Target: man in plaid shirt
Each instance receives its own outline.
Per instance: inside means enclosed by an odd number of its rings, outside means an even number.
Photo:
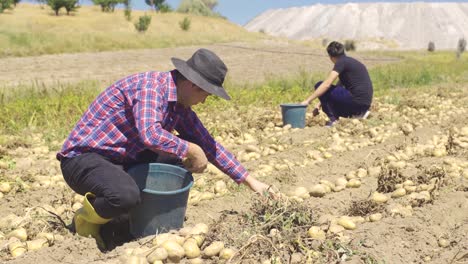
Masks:
[[[99,232],[100,226],[108,222],[113,218],[127,212],[140,202],[140,191],[134,180],[126,171],[129,165],[146,162],[179,163],[183,160],[184,167],[191,172],[200,173],[206,168],[208,160],[236,182],[245,184],[255,192],[262,193],[268,190],[269,186],[251,176],[235,157],[235,156],[214,140],[190,106],[203,103],[208,96],[213,94],[228,100],[231,99],[222,86],[227,70],[225,65],[217,55],[206,49],[198,49],[188,61],[172,58],[175,70],[168,72],[147,72],[132,75],[116,82],[101,93],[89,107],[66,140],[61,150],[57,155],[65,181],[76,192],[85,196],[83,207],[76,212],[73,221],[74,230],[81,236],[93,236],[101,248],[106,248]],[[179,132],[179,137],[172,134],[173,129]]]

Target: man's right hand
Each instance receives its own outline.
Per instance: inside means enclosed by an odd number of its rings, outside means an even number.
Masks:
[[[201,173],[206,169],[208,162],[207,158],[203,150],[197,145],[193,143],[189,142],[189,146],[187,155],[186,159],[183,160],[184,167],[188,170],[194,173]]]

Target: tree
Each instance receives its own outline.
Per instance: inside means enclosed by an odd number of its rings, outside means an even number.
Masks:
[[[170,6],[164,2],[166,1],[164,0],[145,0],[145,3],[150,6],[153,10],[158,11],[167,12],[171,10]]]
[[[80,0],[47,0],[47,5],[49,5],[54,11],[57,17],[59,15],[59,11],[62,7],[66,9],[68,15],[71,13],[69,12],[75,11],[78,7],[79,9],[78,2]]]
[[[216,14],[201,0],[183,0],[180,4],[177,10],[178,12],[185,13],[189,13],[197,15],[208,16],[215,16]]]
[[[353,40],[346,40],[344,44],[344,47],[346,51],[355,51],[356,49],[355,41]]]
[[[202,1],[206,6],[212,10],[214,10],[214,8],[218,5],[218,1],[216,0],[202,0]]]
[[[101,11],[104,12],[114,12],[116,4],[125,4],[126,0],[92,0],[95,5],[97,5],[101,6]]]
[[[124,0],[125,9],[124,10],[124,14],[128,22],[129,21],[131,20],[131,15],[132,11],[131,6],[131,0]]]
[[[3,13],[5,9],[10,9],[13,7],[11,7],[13,3],[13,1],[11,0],[0,0],[0,13]]]
[[[435,50],[435,46],[434,41],[433,43],[432,41],[428,43],[428,51],[430,52],[434,52]]]
[[[13,0],[13,4],[16,8],[16,5],[22,0]]]

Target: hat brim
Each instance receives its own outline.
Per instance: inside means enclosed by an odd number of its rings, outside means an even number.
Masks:
[[[218,86],[211,83],[204,78],[197,72],[190,67],[185,61],[177,58],[171,58],[172,62],[176,68],[183,76],[196,85],[207,92],[218,96],[227,100],[231,100],[231,98],[222,86]]]

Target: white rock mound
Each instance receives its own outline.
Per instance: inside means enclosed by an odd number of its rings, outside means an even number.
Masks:
[[[468,38],[468,3],[430,3],[415,2],[411,3],[352,3],[333,5],[318,4],[310,6],[268,10],[256,17],[244,26],[248,31],[261,31],[276,36],[281,36],[297,40],[318,39],[341,40],[350,39],[358,42],[358,47],[362,47],[359,43],[371,43],[368,48],[380,48],[375,43],[383,44],[389,48],[412,49],[426,49],[430,41],[434,42],[436,49],[456,49],[459,38]]]

